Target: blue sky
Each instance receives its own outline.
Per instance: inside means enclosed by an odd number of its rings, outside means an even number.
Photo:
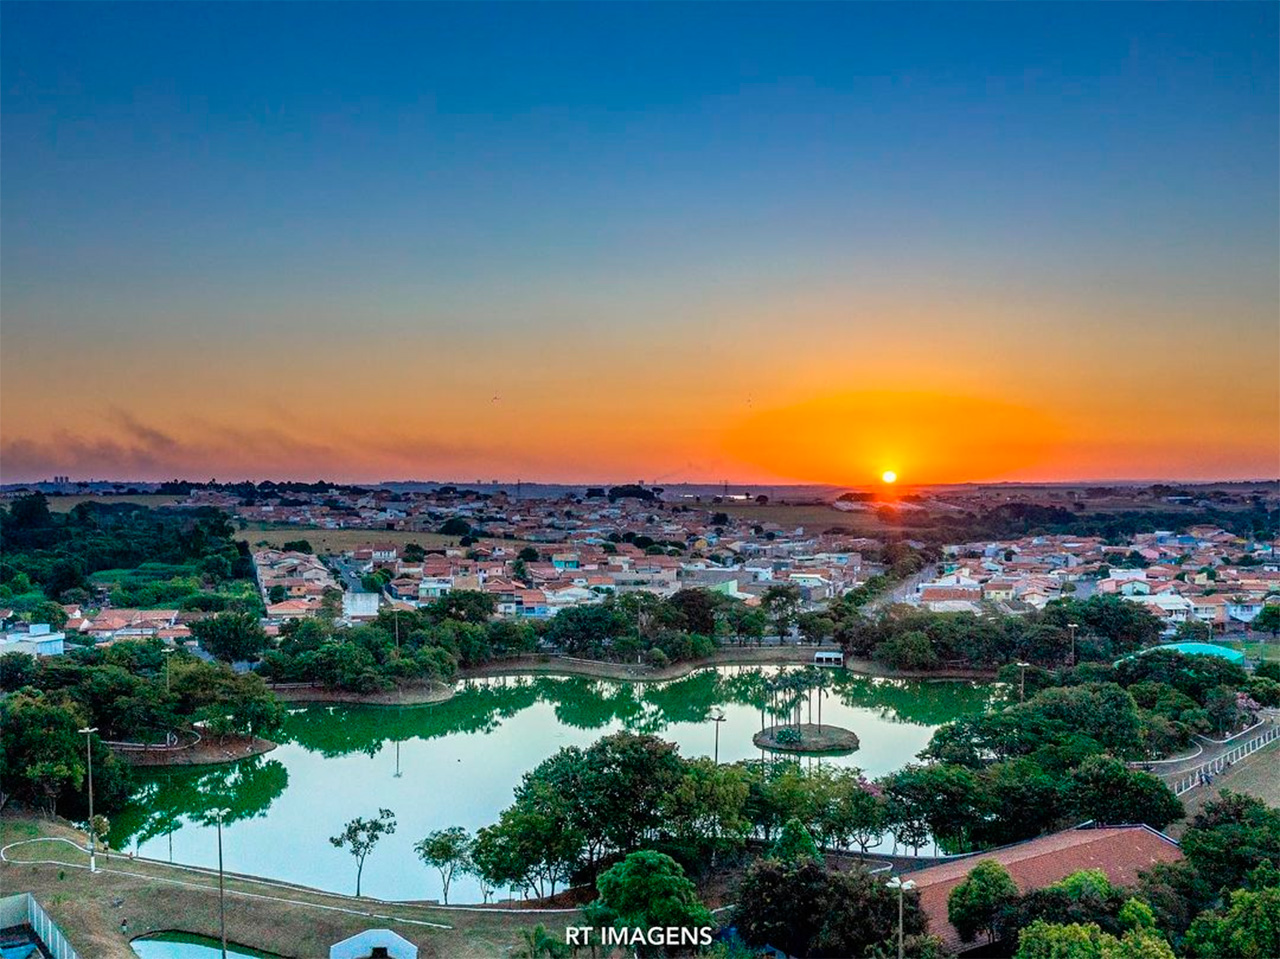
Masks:
[[[48,437],[89,404],[103,421],[67,439],[85,448],[79,469],[139,440],[118,432],[121,412],[181,439],[172,469],[203,463],[189,441],[197,414],[258,423],[309,449],[342,446],[348,433],[298,435],[294,408],[269,413],[256,356],[294,345],[313,368],[343,376],[385,404],[398,402],[379,377],[413,378],[409,354],[450,369],[489,366],[493,383],[518,382],[532,415],[553,416],[568,401],[590,419],[607,389],[606,415],[635,427],[635,453],[719,473],[731,467],[787,475],[719,449],[695,462],[689,450],[716,448],[745,379],[778,410],[856,385],[885,390],[921,375],[970,397],[1000,385],[1001,399],[1027,404],[1064,364],[1082,398],[1109,387],[1128,405],[1142,397],[1122,382],[1164,329],[1153,355],[1163,369],[1186,367],[1198,392],[1242,370],[1238,401],[1258,438],[1229,468],[1255,470],[1263,431],[1275,425],[1277,237],[1277,8],[1275,4],[58,4],[3,5],[3,253],[6,439],[22,438],[22,470],[57,465]],[[88,337],[122,376],[67,387],[63,401],[27,408],[25,397]],[[456,453],[457,469],[504,462],[552,476],[553,467],[500,431],[492,447]],[[659,415],[689,403],[712,406],[711,426],[663,448]],[[455,449],[460,439],[415,413],[403,421],[410,437]],[[192,395],[182,359],[192,350],[224,373]],[[1155,453],[1115,469],[1183,472],[1210,467]],[[456,420],[461,382],[449,375],[424,397]],[[599,472],[639,467],[622,448],[600,451]],[[386,350],[385,363],[343,364],[357,344]],[[1131,407],[1150,424],[1170,411],[1150,402]],[[850,343],[843,365],[812,343]],[[1070,473],[1073,453],[1035,466]],[[890,334],[914,333],[910,363]],[[418,466],[371,459],[371,471]]]

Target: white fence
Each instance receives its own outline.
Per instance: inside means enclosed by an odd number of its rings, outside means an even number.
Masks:
[[[30,892],[0,898],[0,927],[6,928],[12,926],[29,925],[54,959],[79,959],[78,955],[68,942],[60,929],[49,917]]]
[[[1272,725],[1265,731],[1244,743],[1210,761],[1205,763],[1182,775],[1171,784],[1174,794],[1179,796],[1201,785],[1207,785],[1212,776],[1218,775],[1228,766],[1240,760],[1280,737],[1280,726]]]

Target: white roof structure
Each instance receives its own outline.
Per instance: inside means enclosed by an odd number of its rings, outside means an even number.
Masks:
[[[343,940],[331,946],[328,959],[371,959],[374,955],[390,959],[418,959],[418,947],[389,929],[370,929]]]

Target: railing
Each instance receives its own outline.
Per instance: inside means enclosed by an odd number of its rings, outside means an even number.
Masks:
[[[1184,774],[1171,784],[1174,794],[1180,796],[1201,785],[1209,785],[1212,777],[1223,772],[1227,767],[1280,738],[1280,726],[1273,725],[1261,734],[1210,761],[1203,764]]]
[[[6,926],[28,925],[43,944],[48,953],[55,959],[79,959],[78,955],[68,942],[61,930],[50,918],[31,893],[23,893],[6,897],[0,901],[0,925]]]
[[[172,732],[167,732],[165,743],[158,744],[112,741],[102,741],[106,745],[115,751],[126,752],[170,752],[188,749],[193,747],[201,741],[200,733],[194,729],[190,731],[190,742],[182,742],[180,737]]]

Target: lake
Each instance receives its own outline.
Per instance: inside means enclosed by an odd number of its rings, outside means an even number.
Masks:
[[[713,709],[723,709],[718,756],[723,763],[762,757],[751,736],[761,728],[760,683],[777,668],[728,666],[701,670],[682,679],[658,683],[635,683],[562,676],[508,677],[460,682],[455,697],[443,703],[410,707],[310,705],[292,709],[279,748],[266,755],[221,766],[137,770],[138,787],[129,806],[113,819],[110,836],[112,847],[163,860],[216,868],[216,832],[207,813],[220,807],[233,810],[222,833],[226,870],[269,877],[348,894],[354,892],[355,868],[351,856],[328,843],[347,820],[389,808],[397,815],[397,833],[382,840],[365,864],[362,893],[384,899],[438,899],[439,874],[422,866],[411,847],[429,831],[459,824],[472,831],[495,821],[524,773],[565,745],[587,746],[603,736],[624,729],[676,742],[685,757],[714,755],[716,724],[706,719]],[[903,767],[924,747],[939,724],[986,709],[995,688],[966,682],[889,680],[832,672],[833,687],[823,701],[821,720],[853,730],[861,739],[860,749],[844,756],[804,757],[800,762],[856,766],[872,778]],[[449,891],[455,904],[480,901],[478,885],[469,877],[459,877]]]

